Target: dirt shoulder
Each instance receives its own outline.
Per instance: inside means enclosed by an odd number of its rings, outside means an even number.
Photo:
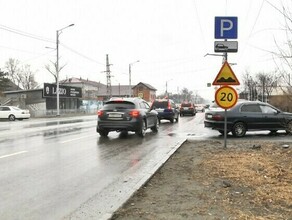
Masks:
[[[228,141],[227,149],[223,149],[223,141],[187,141],[176,152],[156,173],[149,181],[132,196],[124,206],[114,213],[112,219],[156,219],[178,220],[183,219],[286,219],[291,220],[292,206],[292,143],[282,142],[244,141],[237,139]]]

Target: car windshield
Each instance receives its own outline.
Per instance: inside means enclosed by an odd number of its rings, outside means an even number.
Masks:
[[[14,110],[22,110],[19,108],[14,106],[10,107]]]
[[[158,108],[167,108],[168,104],[168,102],[166,101],[158,101],[153,103],[153,107]]]

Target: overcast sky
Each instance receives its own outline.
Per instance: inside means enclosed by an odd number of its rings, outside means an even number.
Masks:
[[[60,66],[67,64],[60,73],[60,80],[71,77],[79,77],[106,84],[106,54],[108,54],[111,66],[113,85],[129,85],[129,64],[139,60],[141,61],[132,65],[132,85],[141,82],[150,84],[158,90],[158,94],[165,91],[167,82],[169,92],[177,92],[185,87],[197,93],[206,98],[212,99],[215,93],[213,88],[207,88],[207,83],[212,83],[220,70],[222,62],[222,56],[204,56],[208,53],[214,54],[214,21],[216,16],[238,16],[238,53],[228,53],[228,63],[237,63],[231,67],[240,82],[243,73],[247,70],[254,74],[263,71],[273,71],[275,67],[270,51],[276,51],[275,39],[282,46],[285,42],[285,34],[283,30],[284,18],[272,5],[281,8],[281,4],[291,9],[291,0],[164,0],[8,0],[0,0],[1,4],[0,23],[0,68],[4,68],[5,63],[9,58],[18,59],[22,65],[29,64],[35,72],[37,83],[52,82],[55,80],[43,66],[56,61],[56,50],[45,47],[56,48],[56,31],[73,23],[75,25],[62,31],[59,38],[60,42],[59,52],[60,56]]]

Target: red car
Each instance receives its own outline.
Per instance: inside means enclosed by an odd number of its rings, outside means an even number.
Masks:
[[[189,102],[185,102],[181,104],[180,111],[180,116],[188,115],[192,115],[192,116],[196,115],[196,109],[194,104]]]

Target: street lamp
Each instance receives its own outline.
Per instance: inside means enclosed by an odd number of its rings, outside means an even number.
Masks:
[[[130,98],[132,93],[131,90],[131,66],[136,63],[141,61],[139,60],[138,60],[134,62],[129,64],[129,96]]]
[[[74,26],[74,24],[71,24],[67,26],[56,31],[56,49],[57,53],[56,62],[56,89],[57,105],[57,116],[60,116],[59,101],[60,97],[59,99],[59,35],[63,32],[61,31],[69,27]]]

